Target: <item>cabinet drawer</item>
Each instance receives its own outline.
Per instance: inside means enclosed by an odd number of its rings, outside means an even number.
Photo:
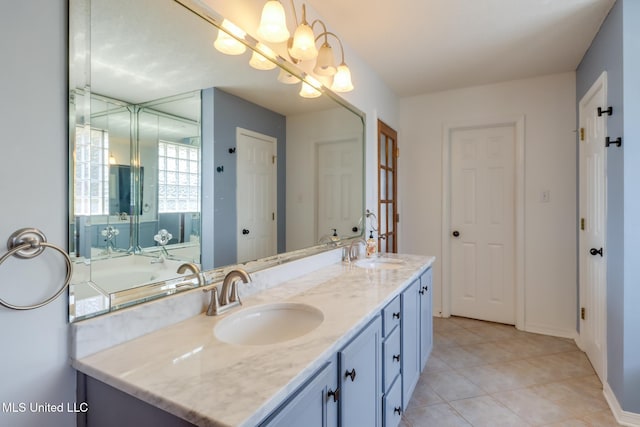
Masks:
[[[400,329],[396,328],[386,339],[383,346],[383,392],[386,392],[391,386],[394,380],[399,373],[401,364],[400,335]]]
[[[383,337],[385,337],[392,332],[395,327],[400,324],[401,307],[400,302],[400,295],[393,299],[383,310]]]
[[[383,411],[384,427],[397,427],[401,420],[402,411],[401,382],[401,378],[398,377],[387,394],[386,393],[383,399]]]

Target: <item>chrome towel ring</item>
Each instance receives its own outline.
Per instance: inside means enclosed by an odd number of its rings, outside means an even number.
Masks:
[[[72,263],[70,258],[66,251],[59,247],[46,241],[46,236],[39,230],[35,228],[24,228],[18,230],[11,235],[7,243],[8,252],[3,255],[0,259],[0,265],[11,256],[15,256],[22,259],[29,259],[34,258],[41,254],[47,248],[51,248],[63,255],[66,265],[66,276],[63,285],[54,295],[39,303],[31,305],[20,306],[9,303],[0,298],[0,305],[15,310],[27,310],[39,308],[51,302],[63,293],[69,285],[72,273]]]

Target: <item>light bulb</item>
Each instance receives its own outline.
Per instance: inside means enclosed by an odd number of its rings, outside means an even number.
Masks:
[[[269,42],[278,43],[286,41],[291,36],[286,25],[286,17],[284,9],[279,0],[270,0],[265,3],[262,13],[260,24],[257,31],[258,36],[262,39]]]
[[[351,79],[351,73],[349,69],[345,63],[342,63],[337,69],[333,82],[331,89],[336,92],[348,92],[354,89]]]
[[[240,55],[246,51],[246,46],[235,38],[228,33],[230,33],[240,38],[245,38],[246,33],[234,24],[226,19],[222,22],[222,27],[218,31],[218,35],[214,43],[215,48],[221,52],[230,55]]]
[[[333,76],[336,72],[336,68],[334,65],[334,60],[333,51],[330,45],[326,41],[321,47],[318,53],[318,55],[315,68],[313,70],[314,73],[320,76]]]
[[[297,27],[295,31],[291,48],[289,52],[292,57],[302,61],[314,59],[318,55],[318,51],[315,45],[315,37],[312,29],[305,21]]]
[[[256,49],[253,53],[249,63],[253,68],[260,70],[270,70],[275,68],[276,64],[268,58],[275,58],[275,53],[269,48],[261,43],[257,43]]]

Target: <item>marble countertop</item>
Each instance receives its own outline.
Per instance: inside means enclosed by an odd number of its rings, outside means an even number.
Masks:
[[[399,269],[371,269],[337,263],[247,298],[242,306],[220,316],[208,317],[203,314],[83,358],[72,361],[73,368],[168,412],[201,426],[254,426],[277,407],[282,401],[343,346],[407,285],[435,261],[433,257],[385,254],[404,261]],[[253,346],[232,345],[218,340],[212,332],[217,322],[242,309],[272,302],[289,302],[309,304],[324,312],[324,320],[320,326],[302,337],[276,344]]]

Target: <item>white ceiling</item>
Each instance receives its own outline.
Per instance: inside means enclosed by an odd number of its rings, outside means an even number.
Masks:
[[[326,22],[357,55],[373,68],[391,89],[401,97],[437,91],[575,70],[615,0],[345,0],[307,0]],[[357,87],[357,75],[353,75],[354,83]]]

